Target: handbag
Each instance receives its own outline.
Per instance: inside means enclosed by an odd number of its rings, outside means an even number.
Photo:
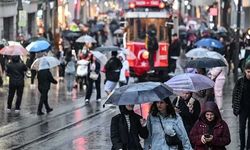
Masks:
[[[179,146],[181,143],[181,141],[178,137],[176,133],[174,136],[172,136],[168,135],[165,131],[161,120],[160,116],[158,116],[160,121],[161,126],[165,135],[165,140],[167,145],[170,146]]]
[[[93,80],[97,80],[99,76],[99,74],[95,73],[97,72],[91,71],[89,77],[90,78]]]

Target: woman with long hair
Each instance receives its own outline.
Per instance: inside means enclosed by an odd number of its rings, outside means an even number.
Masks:
[[[153,103],[150,109],[148,120],[147,119],[147,124],[149,132],[149,136],[147,140],[145,142],[145,149],[148,150],[150,146],[152,150],[172,150],[176,149],[177,150],[181,149],[190,150],[192,149],[189,139],[183,124],[181,117],[177,114],[176,115],[175,110],[169,98],[166,98],[162,100],[157,102]],[[173,145],[168,144],[165,138],[166,135],[172,137],[172,138],[177,136],[179,140],[179,144]]]

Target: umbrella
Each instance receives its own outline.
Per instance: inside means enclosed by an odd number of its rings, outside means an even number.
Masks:
[[[50,46],[51,46],[49,42],[43,40],[40,40],[32,42],[25,48],[30,52],[40,52],[49,50]]]
[[[216,59],[203,57],[204,58],[199,58],[192,60],[188,62],[187,63],[185,67],[188,68],[206,68],[221,67],[225,66],[227,65],[223,62],[224,61],[220,59]]]
[[[201,90],[212,88],[214,85],[214,81],[213,81],[206,76],[198,74],[188,73],[184,73],[186,74],[180,74],[175,76],[166,82],[164,83],[173,89],[175,93],[186,92],[197,92]]]
[[[6,46],[0,50],[0,54],[4,55],[8,55],[12,56],[17,55],[26,55],[27,53],[27,51],[23,46],[19,45],[9,45],[11,46]]]
[[[118,29],[114,31],[114,34],[123,34],[123,30],[122,29]]]
[[[207,52],[208,52],[210,51],[204,48],[199,48],[201,47],[192,49],[185,54],[187,57],[198,58],[205,57],[209,57],[207,56]]]
[[[106,56],[102,53],[98,51],[91,51],[91,53],[92,53],[95,58],[96,56],[97,61],[104,65],[105,65],[108,60]]]
[[[90,36],[89,35],[85,35],[80,37],[76,40],[76,42],[81,43],[96,43],[96,40]]]
[[[63,31],[62,32],[62,37],[66,38],[68,40],[75,40],[81,36],[83,34],[80,32],[74,32],[69,30],[65,30]]]
[[[171,88],[164,84],[159,82],[145,82],[141,83],[137,83],[123,86],[114,90],[109,96],[106,101],[105,104],[124,105],[135,104],[139,104],[157,101],[163,100],[163,99],[172,95],[173,93]]]
[[[12,41],[8,41],[8,46],[16,45],[23,46],[19,43],[21,42]]]
[[[132,59],[136,59],[136,57],[134,53],[130,50],[129,49],[121,48],[122,51],[120,52],[126,55],[127,59],[134,60]]]
[[[226,28],[222,26],[220,26],[220,28],[219,26],[217,31],[220,33],[227,33],[228,32]]]
[[[97,32],[101,30],[104,30],[102,29],[106,26],[103,24],[98,24],[94,25],[91,29],[91,32]]]
[[[178,29],[180,30],[178,31],[186,31],[186,26],[184,25],[179,25]]]
[[[196,42],[195,45],[196,46],[207,47],[222,48],[224,47],[222,43],[219,41],[215,39],[209,38],[206,38],[202,39]]]
[[[96,51],[105,52],[116,51],[121,51],[122,49],[118,47],[114,46],[101,46],[103,47],[98,47],[93,50]]]
[[[60,61],[56,58],[51,56],[44,56],[40,58],[38,58],[36,59],[31,66],[31,69],[38,70],[40,70],[49,69],[57,66],[60,65]]]

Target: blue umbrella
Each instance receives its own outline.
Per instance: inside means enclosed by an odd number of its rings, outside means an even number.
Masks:
[[[49,42],[43,40],[40,40],[32,42],[25,48],[30,52],[40,52],[49,50],[51,45],[50,44]]]
[[[164,84],[159,82],[144,82],[142,83],[131,84],[129,85],[123,86],[114,90],[107,99],[108,100],[104,103],[106,104],[123,105],[135,104],[139,104],[157,101],[160,101],[167,97],[171,96],[173,93],[171,88]]]
[[[175,93],[188,92],[196,92],[207,89],[212,88],[214,85],[214,81],[213,81],[206,76],[198,74],[188,73],[184,73],[186,74],[180,74],[175,76],[166,82],[164,83],[173,89]]]
[[[224,47],[222,43],[219,41],[215,39],[209,38],[205,38],[203,39],[202,39],[196,42],[195,45],[195,46],[206,47],[221,48],[223,48]]]

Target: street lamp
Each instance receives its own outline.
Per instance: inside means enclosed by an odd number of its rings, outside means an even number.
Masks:
[[[19,37],[19,32],[20,34],[19,29],[20,31],[19,26],[19,18],[20,14],[19,14],[21,10],[23,10],[22,0],[18,0],[17,7],[17,12],[16,25],[17,30],[16,31],[17,37]]]

